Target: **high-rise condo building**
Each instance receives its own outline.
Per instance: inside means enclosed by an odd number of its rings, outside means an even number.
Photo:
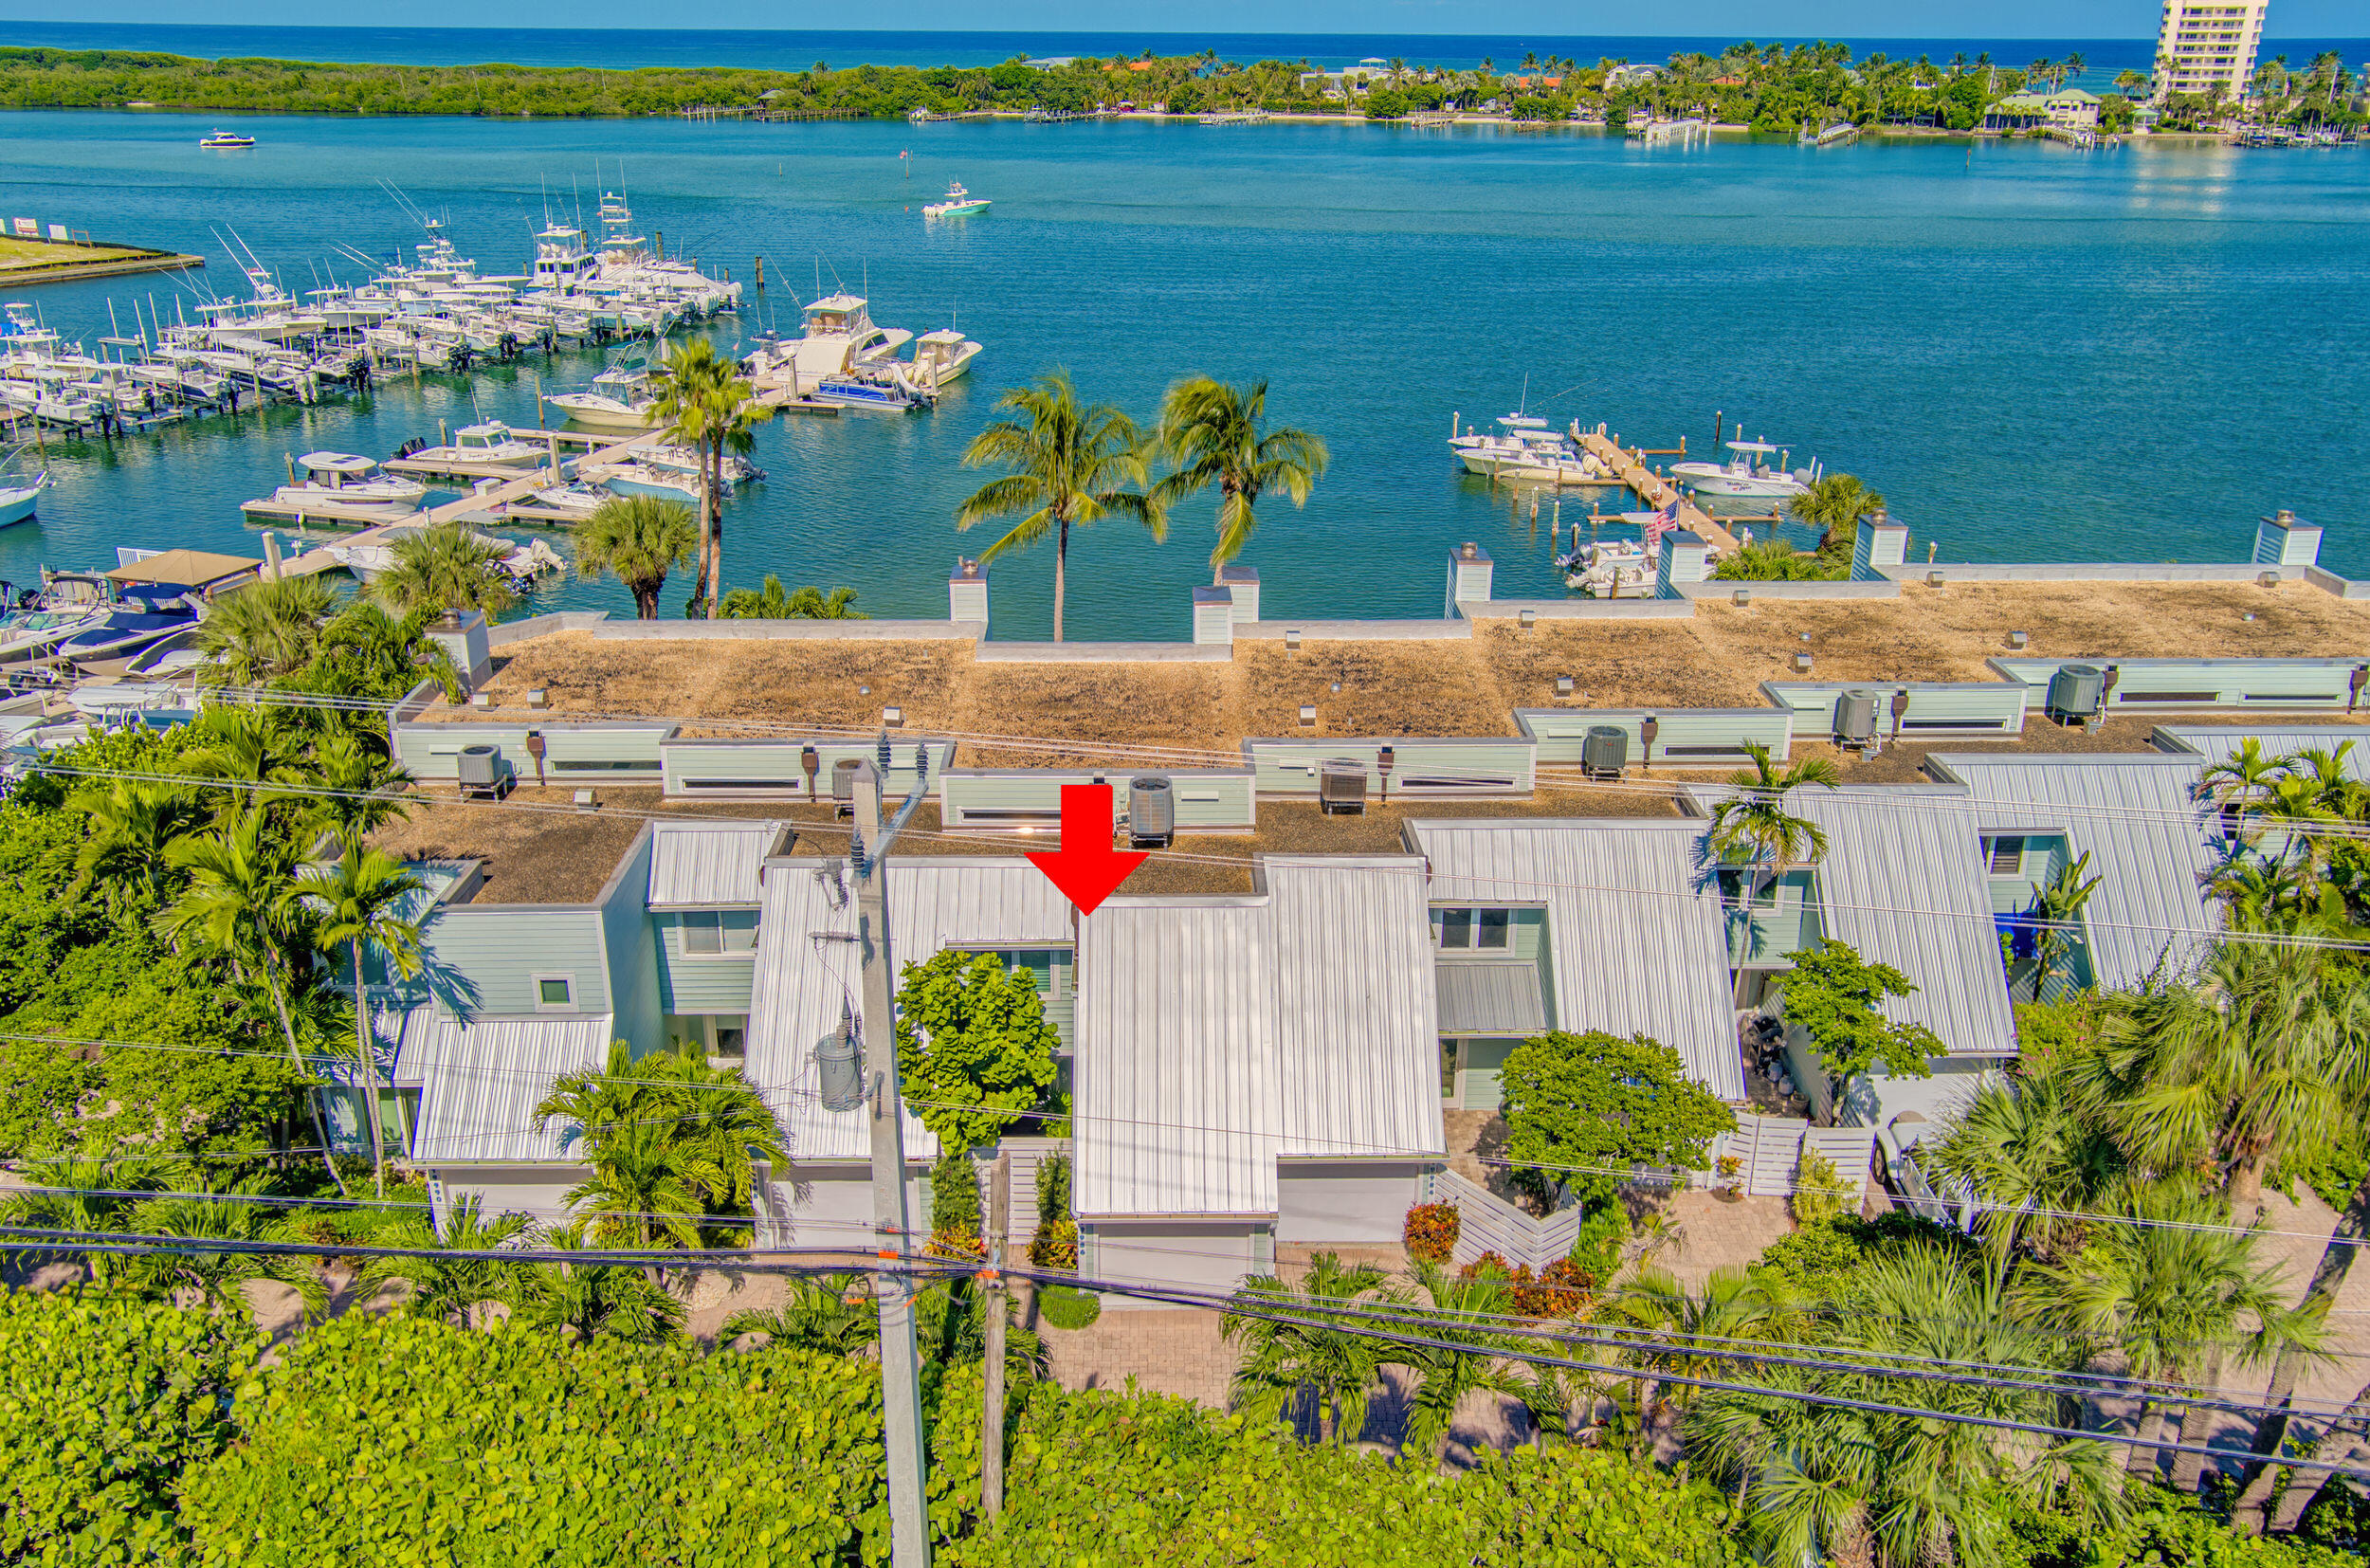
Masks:
[[[2153,96],[2159,102],[2173,93],[2209,93],[2217,82],[2233,101],[2243,95],[2254,70],[2268,0],[2165,0],[2154,68]]]

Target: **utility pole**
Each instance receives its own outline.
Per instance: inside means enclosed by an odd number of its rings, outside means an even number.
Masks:
[[[882,1266],[873,1282],[878,1313],[893,1568],[928,1568],[931,1557],[911,1268],[912,1255],[902,1131],[902,1100],[893,1025],[893,975],[885,890],[886,851],[922,796],[928,742],[918,746],[916,784],[904,806],[884,832],[881,819],[881,797],[890,747],[884,733],[880,743],[881,767],[860,764],[852,781],[855,834],[851,847],[862,974],[862,1047],[868,1104],[877,1262]]]
[[[991,1164],[987,1231],[988,1266],[984,1273],[985,1339],[983,1412],[982,1485],[983,1514],[993,1528],[1002,1512],[1004,1485],[1005,1360],[1008,1299],[1003,1270],[1010,1227],[1011,1155],[1000,1151]]]

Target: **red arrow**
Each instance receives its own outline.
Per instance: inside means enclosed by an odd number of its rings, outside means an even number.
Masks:
[[[1112,787],[1107,784],[1066,784],[1061,787],[1061,849],[1053,852],[1032,852],[1028,855],[1083,914],[1091,914],[1147,856],[1146,852],[1121,852],[1112,848]]]

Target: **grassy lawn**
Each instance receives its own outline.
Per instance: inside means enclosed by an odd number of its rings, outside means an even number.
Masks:
[[[140,255],[137,250],[118,246],[69,245],[54,244],[0,236],[0,271],[56,264],[74,264],[113,261]]]

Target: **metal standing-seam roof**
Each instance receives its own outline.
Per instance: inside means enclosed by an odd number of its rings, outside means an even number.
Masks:
[[[533,1129],[533,1113],[556,1075],[581,1067],[605,1066],[612,1037],[611,1014],[559,1017],[479,1017],[465,1024],[449,1017],[437,1017],[405,1042],[404,1064],[415,1066],[423,1091],[413,1140],[413,1156],[430,1165],[534,1163],[569,1160],[560,1127],[539,1134]]]
[[[852,881],[843,869],[827,881],[824,861],[782,858],[773,861],[764,880],[744,1070],[768,1100],[787,1131],[793,1161],[862,1161],[870,1158],[868,1122],[862,1107],[836,1112],[822,1105],[816,1048],[861,1012],[862,987]],[[899,971],[949,946],[1028,946],[1069,943],[1068,905],[1035,866],[1024,859],[959,857],[889,861],[888,888],[891,959]],[[935,1158],[938,1142],[908,1109],[903,1129],[905,1152],[911,1160]]]
[[[2219,764],[2236,754],[2247,739],[2258,741],[2262,757],[2271,761],[2314,748],[2334,754],[2351,742],[2343,758],[2346,775],[2358,782],[2370,783],[2370,726],[2292,726],[2274,729],[2199,726],[2160,726],[2155,733],[2156,743],[2177,756],[2171,741],[2202,758],[2201,766]]]
[[[1678,818],[1598,819],[1412,820],[1404,832],[1431,866],[1431,903],[1545,906],[1559,1027],[1648,1036],[1676,1049],[1690,1075],[1725,1100],[1745,1097],[1722,906],[1717,884],[1699,863],[1703,823]]]
[[[784,824],[774,821],[755,821],[743,824],[693,823],[660,823],[654,829],[647,902],[651,908],[751,905],[760,904],[759,870],[780,840]]]
[[[1935,1031],[1952,1054],[2002,1055],[2016,1051],[2014,1021],[1991,904],[1973,795],[1958,784],[1798,789],[1787,796],[1787,810],[1821,827],[1829,844],[1814,871],[1822,931],[1869,960],[1896,967],[1920,989],[1910,998],[1886,1000],[1881,1010],[1894,1021],[1922,1023]],[[1730,792],[1701,786],[1686,792],[1707,816]]]
[[[1110,899],[1082,922],[1073,1087],[1074,1205],[1080,1214],[1267,1214],[1278,1208],[1276,1165],[1286,1123],[1274,998],[1273,925],[1267,897]]]
[[[1436,1157],[1443,1152],[1432,963],[1420,861],[1413,857],[1263,857],[1257,893],[1247,897],[1112,899],[1083,921],[1073,1114],[1075,1207],[1085,1215],[1267,1215],[1277,1212],[1279,1156],[1346,1161]]]
[[[2218,912],[2201,882],[2218,859],[2219,830],[2214,811],[2195,796],[2201,760],[2196,756],[2132,754],[2076,756],[1930,754],[1925,767],[1938,777],[1970,787],[1978,826],[1985,832],[2063,832],[2073,855],[2091,854],[2090,874],[2102,880],[2085,913],[2095,981],[2104,989],[2130,988],[2143,982],[2167,956],[2178,965],[2219,927]]]
[[[1531,1036],[1549,1029],[1538,965],[1526,962],[1463,961],[1439,965],[1435,975],[1439,998],[1438,1030],[1443,1036]]]

